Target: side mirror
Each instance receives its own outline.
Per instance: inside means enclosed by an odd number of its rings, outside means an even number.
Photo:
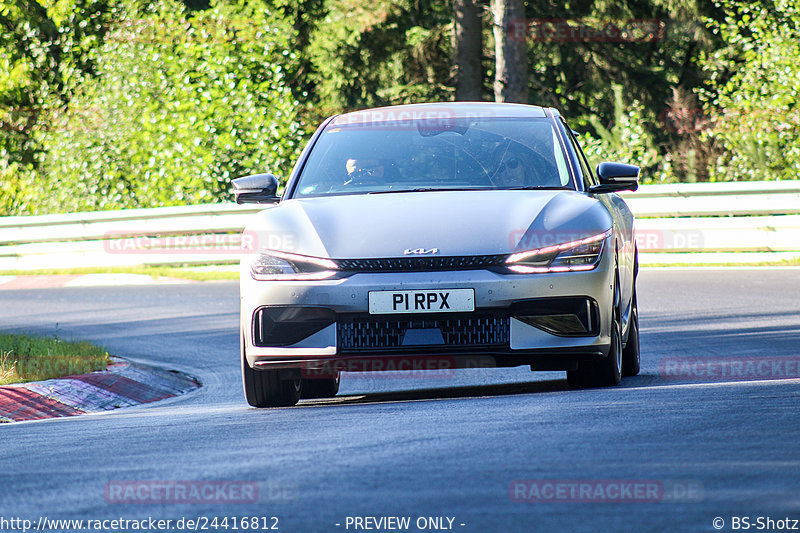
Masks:
[[[588,189],[590,193],[597,194],[616,192],[627,190],[634,191],[638,188],[638,181],[640,170],[639,166],[610,162],[601,162],[595,170],[601,184],[592,186]]]
[[[243,177],[232,180],[233,190],[237,204],[254,203],[274,203],[279,201],[280,197],[277,196],[278,180],[273,174],[257,174]]]

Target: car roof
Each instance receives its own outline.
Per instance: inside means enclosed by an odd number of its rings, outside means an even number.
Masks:
[[[500,118],[547,118],[547,111],[558,117],[557,109],[523,104],[487,102],[443,102],[436,103],[411,104],[382,107],[361,110],[336,116],[332,121],[331,125],[355,124],[417,120],[437,120],[459,118],[495,117]]]

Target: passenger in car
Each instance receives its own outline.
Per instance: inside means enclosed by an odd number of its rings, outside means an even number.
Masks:
[[[557,172],[552,168],[552,164],[526,147],[514,143],[510,145],[498,147],[495,151],[495,159],[497,163],[492,180],[497,187],[530,187],[561,186]]]
[[[531,178],[529,169],[530,165],[520,149],[512,146],[500,146],[495,151],[495,159],[497,162],[493,179],[496,186],[503,187],[521,187],[534,185],[529,178]]]

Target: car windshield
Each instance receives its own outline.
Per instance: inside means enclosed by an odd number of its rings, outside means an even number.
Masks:
[[[422,119],[401,122],[341,123],[337,120],[326,128],[315,144],[294,189],[294,197],[438,190],[460,190],[544,188],[574,188],[567,167],[567,163],[552,120],[544,118],[479,118]]]

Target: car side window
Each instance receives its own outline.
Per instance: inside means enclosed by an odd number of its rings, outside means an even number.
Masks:
[[[584,184],[586,189],[596,184],[596,180],[593,175],[587,162],[584,154],[580,146],[569,128],[567,127],[569,138],[577,157],[583,178]]]

